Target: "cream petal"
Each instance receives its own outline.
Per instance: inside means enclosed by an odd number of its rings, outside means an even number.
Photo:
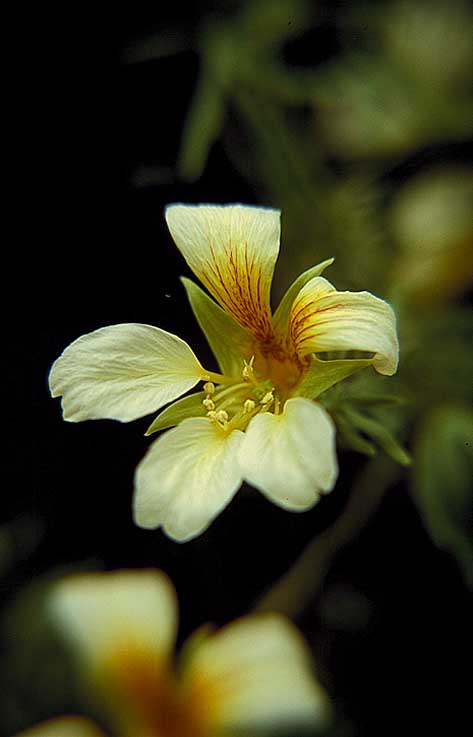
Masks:
[[[205,373],[197,358],[186,342],[174,335],[156,327],[142,324],[131,323],[108,326],[82,336],[68,346],[52,366],[49,378],[50,391],[53,397],[62,396],[64,419],[75,422],[91,419],[112,419],[127,422],[149,414],[175,399],[196,385]]]
[[[184,673],[184,686],[194,698],[199,697],[205,704],[206,694],[208,701],[209,720],[217,730],[262,729],[277,727],[320,725],[328,719],[328,701],[324,691],[313,674],[309,651],[298,631],[289,621],[278,614],[248,616],[232,622],[214,635],[210,636],[192,653]]]
[[[146,455],[137,468],[135,478],[134,519],[139,526],[152,529],[162,525],[167,535],[179,542],[190,540],[203,532],[234,496],[242,481],[238,460],[238,450],[244,434],[237,429],[228,434],[208,418],[189,418],[164,434],[151,445]]]
[[[66,637],[77,649],[85,664],[93,669],[100,669],[116,661],[118,667],[121,657],[145,656],[158,662],[167,660],[174,646],[177,626],[177,602],[173,586],[162,572],[153,570],[124,570],[110,573],[94,573],[74,574],[57,582],[52,589],[50,600],[50,610],[53,620]]]
[[[217,205],[206,205],[190,206],[177,204],[168,206],[166,210],[166,220],[173,239],[192,270],[224,309],[242,326],[246,328],[260,340],[266,340],[273,335],[270,304],[270,290],[275,263],[278,255],[280,234],[280,211],[240,205],[221,206]]]
[[[305,398],[296,397],[286,401],[282,414],[276,415],[267,412],[259,414],[250,422],[240,449],[240,461],[244,478],[279,506],[294,511],[302,511],[314,505],[319,499],[321,494],[331,491],[336,481],[338,470],[335,448],[335,429],[332,420],[321,406]]]
[[[16,737],[104,737],[103,733],[90,721],[82,717],[75,717],[71,716],[48,720],[26,730],[16,735]]]
[[[396,328],[396,320],[394,312],[389,304],[368,292],[338,292],[324,277],[315,277],[302,288],[293,303],[290,319],[291,336],[299,355],[303,356],[310,353],[351,350],[374,352],[373,366],[381,374],[392,375],[397,370],[399,349]]]

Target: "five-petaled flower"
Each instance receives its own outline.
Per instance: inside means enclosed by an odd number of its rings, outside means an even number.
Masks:
[[[368,292],[339,291],[321,275],[330,259],[301,274],[287,291],[273,315],[270,305],[270,286],[279,249],[280,214],[277,210],[235,205],[226,206],[210,205],[188,206],[178,204],[167,207],[166,218],[171,234],[188,264],[216,301],[190,280],[182,279],[192,308],[217,359],[221,374],[206,370],[184,340],[164,330],[144,324],[122,324],[101,328],[74,341],[55,362],[50,372],[51,395],[63,397],[64,418],[73,422],[104,417],[128,422],[164,407],[203,381],[203,389],[171,404],[153,422],[146,434],[174,427],[155,441],[136,470],[134,512],[137,524],[148,529],[162,526],[169,536],[181,542],[199,535],[231,500],[243,481],[249,482],[276,504],[295,512],[308,509],[334,487],[338,472],[333,421],[320,402],[314,401],[326,390],[359,369],[372,365],[380,374],[392,375],[397,369],[398,345],[394,312],[387,303]],[[343,351],[344,359],[321,360],[317,354]],[[350,351],[363,351],[367,358],[345,358]]]
[[[314,675],[309,650],[297,629],[284,617],[274,614],[249,615],[234,621],[216,631],[205,628],[196,631],[184,645],[175,663],[173,655],[177,626],[177,604],[174,588],[163,572],[152,570],[126,570],[110,573],[74,574],[56,583],[49,600],[52,619],[75,648],[81,667],[84,683],[94,690],[97,707],[104,706],[104,715],[121,737],[211,737],[250,734],[275,727],[321,727],[329,719],[329,704],[325,692]],[[28,730],[23,737],[100,737],[94,726],[82,718],[64,717]]]

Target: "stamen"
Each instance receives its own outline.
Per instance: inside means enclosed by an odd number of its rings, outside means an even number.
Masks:
[[[228,413],[224,410],[220,410],[216,411],[212,410],[207,413],[207,417],[218,424],[222,429],[226,431],[228,427],[228,422],[229,418]]]
[[[228,413],[224,410],[220,410],[216,412],[216,418],[217,422],[224,424],[224,423],[228,422]]]
[[[201,376],[201,380],[207,383],[231,385],[235,384],[238,380],[237,378],[228,376],[221,374],[207,371],[206,373]]]
[[[244,403],[243,407],[246,414],[251,413],[255,408],[255,402],[251,399],[247,399]]]
[[[267,392],[264,396],[260,402],[260,404],[265,405],[272,403],[274,399],[273,390],[272,390],[268,392]]]
[[[226,433],[230,432],[236,429],[245,430],[252,417],[259,412],[272,412],[279,413],[280,407],[280,399],[275,397],[276,389],[271,379],[263,380],[255,375],[254,368],[255,355],[248,361],[244,360],[240,380],[209,373],[205,374],[205,382],[203,386],[206,395],[202,402],[207,417]],[[225,388],[220,385],[226,383]]]
[[[254,372],[253,367],[255,356],[253,355],[249,362],[244,361],[244,366],[242,372],[243,379],[246,381],[253,381],[254,377]]]

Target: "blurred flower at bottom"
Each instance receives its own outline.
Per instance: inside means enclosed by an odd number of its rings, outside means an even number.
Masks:
[[[184,645],[176,662],[172,660],[177,627],[177,602],[173,586],[161,571],[125,571],[110,573],[76,574],[57,582],[51,593],[50,608],[53,620],[74,648],[85,684],[94,695],[104,720],[121,737],[208,737],[212,735],[253,734],[257,731],[286,728],[315,729],[327,724],[329,715],[328,698],[313,674],[309,650],[297,630],[285,617],[274,614],[250,615],[232,622],[216,632],[206,627],[197,630]],[[48,722],[22,733],[21,737],[97,737],[101,734],[82,719],[70,717]]]
[[[31,728],[21,733],[18,737],[104,737],[103,733],[91,722],[87,719],[80,717],[64,717],[53,719]]]

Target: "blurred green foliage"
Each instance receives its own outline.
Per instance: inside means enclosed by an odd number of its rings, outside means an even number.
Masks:
[[[254,190],[257,201],[279,207],[283,213],[283,248],[276,274],[276,298],[299,273],[325,258],[336,258],[326,275],[341,289],[368,289],[392,302],[398,313],[402,364],[396,377],[385,379],[367,369],[321,396],[336,423],[341,445],[369,457],[353,482],[351,499],[339,520],[312,543],[294,566],[259,605],[295,614],[319,587],[335,554],[357,536],[390,485],[404,478],[432,541],[457,559],[466,584],[473,588],[472,509],[473,443],[473,316],[468,299],[473,281],[473,166],[448,160],[443,154],[446,144],[462,144],[473,137],[473,11],[463,0],[360,2],[335,4],[328,20],[337,42],[325,57],[311,40],[313,32],[327,30],[326,6],[303,0],[251,0],[222,6],[222,10],[202,17],[192,35],[175,25],[126,46],[125,62],[140,64],[159,59],[193,47],[199,57],[199,76],[182,128],[180,153],[175,165],[176,177],[198,186],[213,144],[219,140],[233,166]],[[7,640],[21,644],[15,663],[27,684],[49,641],[31,616],[37,605],[23,603],[3,625]],[[9,530],[0,530],[0,546],[5,570],[15,559]],[[49,665],[58,701],[68,702],[60,683],[65,676],[53,655]],[[26,708],[10,700],[5,706],[14,724],[14,710]],[[31,712],[40,715],[52,704],[32,705]],[[410,161],[417,163],[399,178],[396,171]],[[302,47],[304,62],[288,61]],[[425,153],[439,147],[434,166]],[[22,631],[32,632],[28,649]],[[20,611],[31,613],[27,622]]]
[[[5,612],[0,622],[0,629],[2,636],[2,671],[0,675],[0,728],[5,730],[4,734],[11,734],[20,727],[72,710],[80,697],[70,657],[48,619],[47,608],[50,585],[55,578],[65,574],[65,570],[58,569],[44,576],[39,576],[17,595],[14,602]]]
[[[451,404],[442,404],[425,414],[418,428],[415,445],[416,449],[416,465],[413,470],[413,497],[418,506],[427,528],[435,543],[455,555],[462,567],[467,584],[473,588],[473,539],[471,533],[473,517],[473,508],[471,494],[471,486],[473,475],[473,408]]]

